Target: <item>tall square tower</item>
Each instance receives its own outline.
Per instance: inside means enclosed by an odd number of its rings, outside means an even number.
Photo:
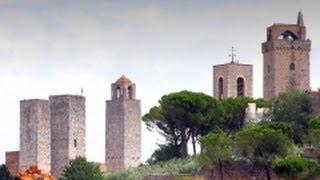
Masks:
[[[106,163],[107,169],[111,171],[115,171],[122,170],[128,167],[134,167],[139,165],[141,161],[141,113],[140,100],[137,100],[135,96],[136,92],[136,86],[129,79],[123,76],[111,85],[111,92],[112,96],[111,100],[106,101]]]
[[[49,99],[50,103],[51,121],[51,170],[52,174],[56,177],[60,176],[62,172],[64,167],[68,164],[70,160],[78,156],[85,156],[85,99],[83,96],[75,95],[58,95],[54,96],[50,96]]]
[[[213,96],[218,99],[222,99],[232,97],[243,96],[252,97],[252,89],[253,87],[252,83],[253,71],[253,66],[250,64],[242,64],[238,62],[232,61],[233,62],[213,66]]]
[[[262,44],[263,61],[264,93],[264,98],[268,101],[277,97],[279,93],[294,90],[305,91],[310,89],[310,68],[309,55],[311,48],[311,41],[306,38],[306,28],[303,21],[303,16],[301,12],[299,12],[298,19],[296,24],[274,24],[267,28],[267,41]]]
[[[19,168],[21,170],[25,170],[31,165],[36,165],[40,168],[44,170],[50,171],[50,116],[49,104],[47,100],[33,99],[31,100],[24,100],[20,101],[20,145]]]

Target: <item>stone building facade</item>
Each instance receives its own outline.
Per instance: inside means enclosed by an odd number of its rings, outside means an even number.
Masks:
[[[49,104],[47,100],[32,99],[30,100],[24,100],[20,101],[20,147],[19,166],[20,170],[25,170],[31,165],[36,165],[40,167],[45,170],[50,171],[50,116]]]
[[[306,91],[310,89],[310,68],[309,55],[311,48],[311,41],[306,38],[306,28],[303,21],[303,16],[301,12],[299,12],[298,19],[296,24],[274,24],[267,28],[267,41],[262,44],[263,62],[264,66],[263,70],[264,86],[264,99],[269,100],[276,98],[279,93],[294,90]]]
[[[213,66],[213,96],[218,99],[222,99],[230,97],[243,96],[252,97],[253,81],[253,66],[250,64],[240,64],[242,63],[231,61],[233,62]]]
[[[140,165],[141,160],[141,109],[140,100],[136,100],[136,86],[129,79],[123,76],[111,85],[111,100],[106,101],[106,165],[108,171],[115,171],[122,170],[128,167],[132,167]]]
[[[19,170],[19,151],[9,151],[11,152],[6,152],[5,155],[5,164],[8,169],[10,173],[10,174],[14,176],[18,174]]]
[[[51,119],[51,172],[55,177],[59,177],[62,172],[63,168],[68,164],[70,160],[78,156],[85,156],[85,97],[77,95],[59,95],[55,96],[49,96]]]

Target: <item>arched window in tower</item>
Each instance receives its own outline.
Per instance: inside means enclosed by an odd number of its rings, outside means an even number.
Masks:
[[[218,81],[218,95],[219,99],[222,99],[223,93],[223,86],[224,86],[223,82],[223,78],[221,76]]]
[[[128,89],[128,95],[129,99],[132,99],[133,97],[133,93],[132,86],[129,86]]]
[[[120,99],[121,91],[120,87],[117,87],[116,90],[116,96],[117,100],[119,97]]]
[[[278,39],[288,41],[290,42],[298,39],[298,37],[292,32],[290,31],[286,31],[282,33],[278,38]]]
[[[289,69],[290,67],[290,71],[295,71],[295,64],[293,63],[291,63]]]
[[[237,80],[237,96],[244,96],[245,94],[245,83],[243,78],[241,77],[240,76]]]

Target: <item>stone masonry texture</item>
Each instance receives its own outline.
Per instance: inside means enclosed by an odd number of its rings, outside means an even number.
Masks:
[[[30,100],[24,100],[20,101],[20,145],[19,168],[21,170],[25,170],[31,165],[36,165],[43,170],[50,171],[50,129],[49,104],[47,100],[34,99]]]
[[[58,95],[54,96],[50,96],[49,99],[50,103],[51,121],[51,171],[54,177],[59,177],[62,172],[64,167],[68,164],[70,160],[78,156],[85,156],[85,97],[76,95]]]
[[[251,97],[252,97],[253,82],[252,77],[253,79],[253,66],[250,64],[243,64],[236,62],[232,62],[230,63],[222,64],[213,66],[213,95],[215,98],[219,98],[219,78],[223,78],[223,90],[222,99],[230,97],[236,97],[237,95],[237,79],[240,77],[244,79],[244,96]]]
[[[9,151],[11,152],[6,152],[5,155],[5,164],[11,174],[11,175],[16,176],[18,174],[19,170],[19,151]]]
[[[111,100],[106,101],[106,165],[108,171],[115,171],[122,170],[128,167],[134,167],[139,165],[141,161],[141,108],[140,101],[135,99],[135,85],[128,80],[124,80],[120,78],[117,82],[111,85],[112,96]]]
[[[275,24],[267,28],[267,41],[262,44],[263,61],[264,67],[263,66],[264,90],[264,99],[269,100],[276,98],[279,93],[293,90],[306,91],[310,89],[310,68],[309,55],[311,48],[311,41],[306,38],[306,27],[302,24]]]

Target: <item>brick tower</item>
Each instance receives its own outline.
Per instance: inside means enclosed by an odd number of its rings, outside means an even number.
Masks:
[[[49,108],[49,104],[47,100],[33,99],[31,100],[24,100],[20,101],[20,145],[19,168],[21,170],[25,170],[31,165],[36,165],[45,170],[50,171],[50,125]]]
[[[303,21],[303,16],[301,12],[299,12],[297,22],[296,24],[274,24],[267,28],[267,41],[262,44],[262,48],[264,68],[263,70],[264,74],[264,98],[268,100],[276,98],[279,93],[294,90],[307,91],[310,87],[310,72],[309,68],[310,64],[309,59],[309,55],[311,48],[311,41],[306,38],[306,28]]]
[[[56,96],[50,96],[49,99],[50,103],[51,121],[51,170],[52,174],[56,177],[60,176],[64,167],[69,163],[69,160],[73,159],[78,156],[85,156],[85,97],[76,95],[58,95]]]
[[[253,70],[253,66],[250,64],[242,64],[235,60],[234,48],[232,46],[230,57],[231,55],[231,62],[229,63],[217,65],[213,66],[213,96],[218,99],[222,99],[231,97],[242,96],[252,97],[252,90],[253,86],[252,84]]]
[[[133,167],[139,165],[141,161],[141,113],[140,100],[137,100],[135,96],[136,92],[136,86],[129,79],[123,76],[111,85],[111,100],[106,101],[106,165],[108,170],[112,171],[116,171],[124,169],[128,167]]]

